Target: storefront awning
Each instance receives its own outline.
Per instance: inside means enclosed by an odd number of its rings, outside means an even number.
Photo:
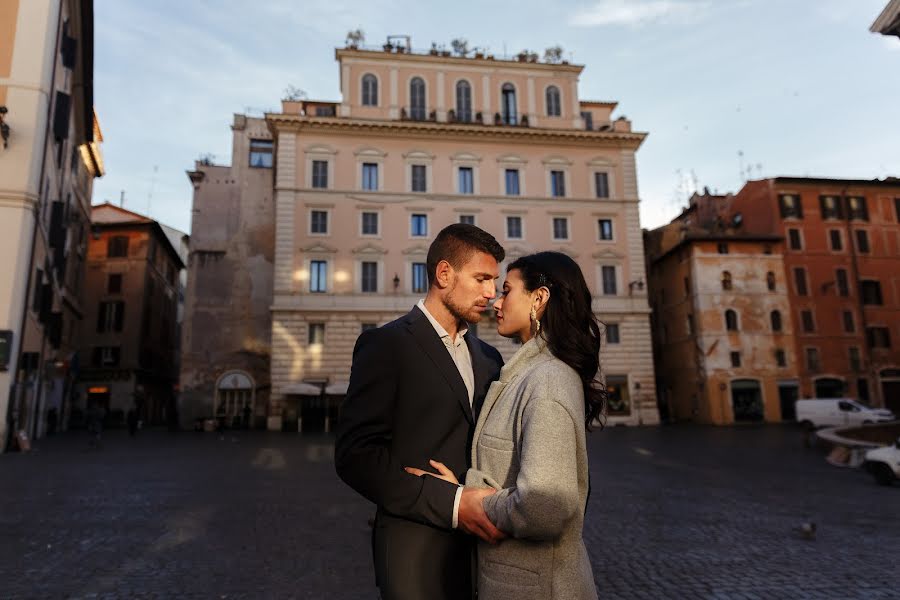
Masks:
[[[345,381],[338,381],[331,384],[326,387],[326,394],[333,395],[346,395],[349,386],[349,382]]]
[[[283,389],[283,393],[289,395],[296,395],[319,396],[321,393],[321,388],[320,386],[302,382],[287,385]]]

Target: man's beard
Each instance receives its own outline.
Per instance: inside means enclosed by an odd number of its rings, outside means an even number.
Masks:
[[[469,323],[477,323],[481,321],[483,313],[475,310],[472,305],[458,303],[454,300],[453,296],[456,286],[455,280],[444,299],[444,305],[457,321]]]

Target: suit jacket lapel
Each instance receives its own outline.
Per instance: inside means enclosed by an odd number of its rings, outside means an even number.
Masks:
[[[457,367],[443,343],[427,318],[417,307],[409,314],[408,327],[414,339],[433,362],[449,385],[458,401],[468,421],[474,423],[472,409],[469,403],[468,392]]]
[[[488,382],[491,372],[491,363],[487,357],[483,353],[481,346],[476,337],[470,332],[466,334],[465,339],[470,355],[473,368],[474,381],[473,408],[474,418],[477,419],[487,391]]]

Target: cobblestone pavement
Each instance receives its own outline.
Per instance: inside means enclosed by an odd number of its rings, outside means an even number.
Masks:
[[[134,440],[115,430],[106,434],[102,450],[89,450],[86,433],[69,433],[39,442],[32,453],[0,455],[0,598],[317,598],[374,599],[367,520],[373,509],[335,478],[330,436],[238,432],[231,434],[141,432]],[[824,462],[822,450],[803,448],[799,430],[785,427],[704,428],[671,426],[639,429],[612,428],[590,435],[592,489],[585,534],[601,598],[900,598],[900,485],[881,488],[862,472],[833,467]],[[795,529],[808,520],[817,523],[816,540],[804,540]]]

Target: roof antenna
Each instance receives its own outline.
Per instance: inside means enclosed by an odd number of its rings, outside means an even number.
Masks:
[[[124,208],[125,194],[125,190],[121,190],[120,193],[120,208]]]

